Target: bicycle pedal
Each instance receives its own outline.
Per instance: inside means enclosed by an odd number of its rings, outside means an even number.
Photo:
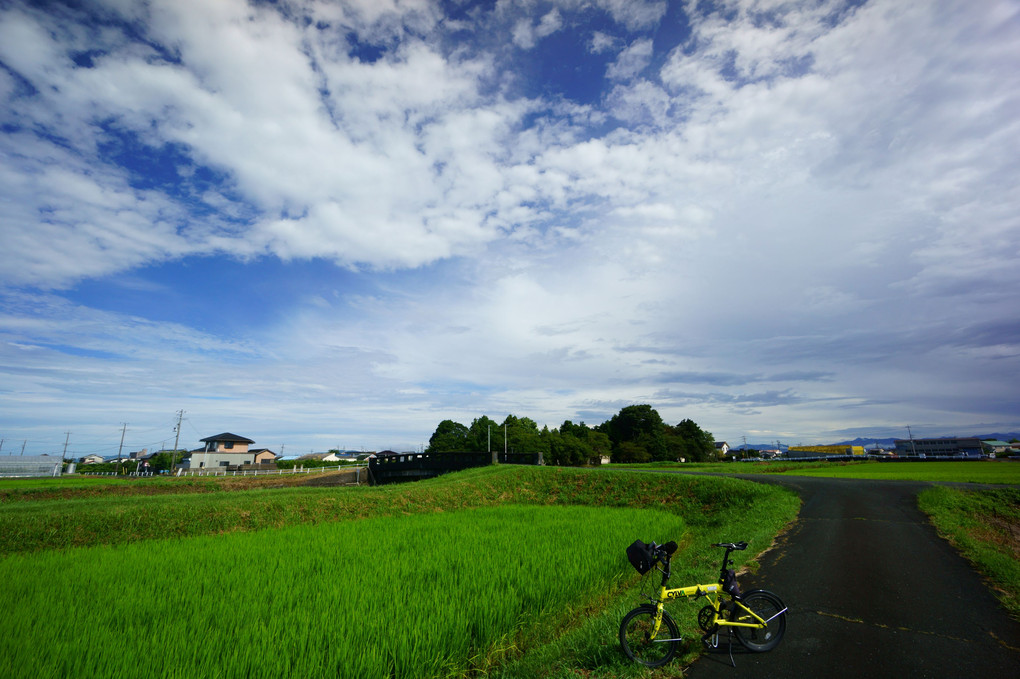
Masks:
[[[718,648],[718,633],[710,633],[702,636],[701,640],[706,649],[713,649]]]

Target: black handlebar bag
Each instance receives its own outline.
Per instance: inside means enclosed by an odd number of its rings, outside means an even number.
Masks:
[[[634,568],[642,575],[650,571],[654,564],[655,557],[651,547],[639,540],[635,540],[626,550],[627,557]]]

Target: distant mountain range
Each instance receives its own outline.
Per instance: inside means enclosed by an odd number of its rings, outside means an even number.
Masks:
[[[850,440],[837,442],[829,445],[861,446],[867,448],[875,448],[892,449],[895,445],[895,440],[903,437],[891,438],[865,438],[859,437],[851,441]],[[1008,442],[1014,439],[1020,439],[1020,432],[1012,432],[1008,433],[994,433],[975,436],[981,440],[992,439]],[[776,449],[776,444],[748,444],[733,447],[735,449],[772,450]],[[779,450],[788,450],[789,446],[785,444],[779,444]],[[957,437],[935,437],[933,438],[955,438]],[[930,438],[928,437],[915,437],[919,438]]]
[[[843,441],[833,445],[848,445],[868,447],[875,447],[890,448],[894,447],[894,441],[903,439],[905,437],[889,438],[861,438],[859,437],[851,441]],[[1012,432],[1010,433],[998,433],[984,434],[971,437],[967,436],[959,438],[977,438],[983,440],[993,439],[1008,442],[1014,439],[1020,439],[1020,432]],[[917,438],[958,438],[954,436],[944,436],[942,437],[914,437]]]

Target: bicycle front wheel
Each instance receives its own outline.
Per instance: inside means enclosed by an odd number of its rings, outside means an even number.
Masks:
[[[754,652],[765,652],[774,649],[780,642],[785,632],[786,620],[785,606],[777,596],[764,590],[754,590],[742,596],[740,602],[762,619],[768,621],[763,628],[734,627],[733,630],[739,642],[748,650]],[[757,622],[750,614],[739,605],[735,605],[730,621],[744,623]]]
[[[643,605],[630,611],[624,618],[621,624],[619,634],[620,643],[626,655],[634,661],[650,667],[658,667],[669,663],[675,656],[680,646],[680,635],[677,625],[667,612],[663,611],[662,622],[657,633],[652,636],[657,608],[650,605]]]

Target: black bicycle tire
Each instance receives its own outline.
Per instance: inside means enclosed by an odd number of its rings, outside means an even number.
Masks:
[[[649,605],[642,605],[630,611],[622,620],[619,632],[619,641],[624,652],[631,660],[649,667],[660,667],[673,660],[680,646],[680,634],[676,623],[665,610],[662,614],[662,624],[659,631],[660,636],[667,634],[668,641],[652,643],[647,638],[642,645],[635,645],[631,638],[635,632],[640,636],[641,629],[650,625],[656,614],[656,607]],[[646,652],[658,648],[664,649],[661,656],[648,657]],[[636,621],[637,625],[634,629],[628,629],[631,623]],[[645,615],[649,620],[640,620]]]
[[[754,628],[732,627],[734,633],[741,645],[749,651],[754,652],[766,652],[775,649],[784,637],[786,626],[785,604],[774,593],[764,590],[751,590],[740,597],[741,602],[760,616],[767,619],[772,618],[765,630]],[[731,621],[738,621],[743,610],[738,606],[734,606],[734,610],[731,616]]]

